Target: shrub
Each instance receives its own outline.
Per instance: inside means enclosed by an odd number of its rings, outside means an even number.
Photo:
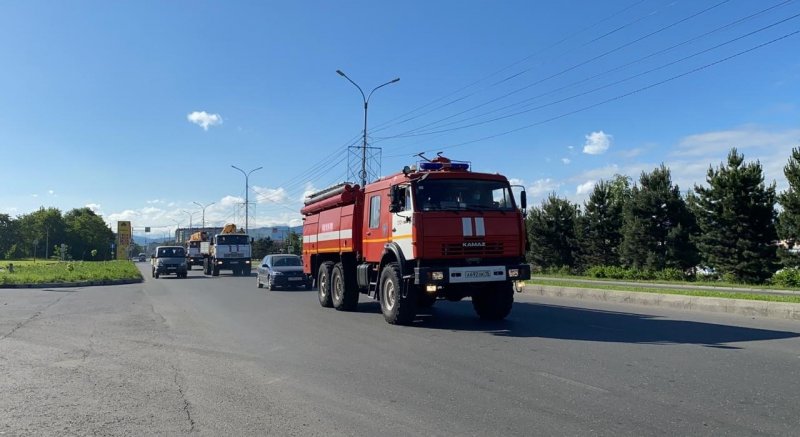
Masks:
[[[686,279],[686,276],[683,271],[673,268],[667,268],[655,273],[656,279],[660,280],[675,281],[682,281]]]
[[[784,287],[800,287],[800,270],[796,268],[788,268],[786,269],[782,269],[775,273],[770,280],[771,284]]]

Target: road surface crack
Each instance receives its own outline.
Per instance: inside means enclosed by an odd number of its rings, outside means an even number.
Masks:
[[[0,339],[1,340],[8,338],[14,334],[18,330],[27,324],[38,318],[45,311],[51,307],[59,302],[64,296],[62,296],[54,301],[48,304],[25,320],[19,323],[7,333],[3,335]]]
[[[185,395],[184,389],[180,381],[179,375],[179,371],[177,366],[173,365],[174,375],[174,382],[178,389],[179,394],[180,398],[183,402],[183,410],[186,415],[188,423],[190,428],[189,431],[190,433],[195,431],[195,423],[191,413],[191,405]]]

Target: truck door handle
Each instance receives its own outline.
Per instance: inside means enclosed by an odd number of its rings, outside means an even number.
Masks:
[[[371,235],[371,232],[367,232],[366,235],[369,235],[367,236]]]

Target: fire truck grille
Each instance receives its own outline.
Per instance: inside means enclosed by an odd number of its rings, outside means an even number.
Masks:
[[[469,246],[465,247],[463,243],[442,243],[442,256],[482,256],[503,255],[504,251],[504,246],[503,242],[486,242],[484,246]]]

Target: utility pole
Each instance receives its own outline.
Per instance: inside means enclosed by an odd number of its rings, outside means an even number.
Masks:
[[[241,172],[245,176],[246,188],[245,195],[246,193],[245,204],[246,213],[245,216],[245,233],[249,233],[249,222],[248,224],[249,216],[249,175],[254,172],[264,167],[259,167],[246,172],[240,168],[233,165],[231,167]]]
[[[372,94],[378,89],[390,84],[398,82],[400,79],[399,77],[385,83],[376,87],[366,96],[360,86],[348,77],[345,73],[340,70],[335,70],[338,74],[346,79],[358,89],[362,96],[364,107],[364,127],[363,132],[362,153],[361,178],[361,185],[363,188],[366,184],[367,173],[366,168],[367,131],[367,122],[368,104]]]

